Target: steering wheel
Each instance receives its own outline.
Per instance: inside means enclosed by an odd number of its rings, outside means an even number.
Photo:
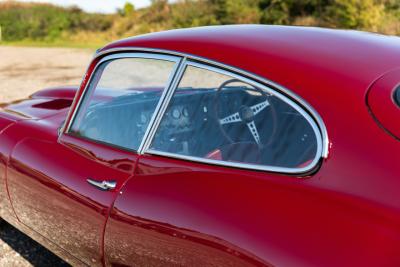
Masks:
[[[229,115],[222,118],[221,119],[219,115],[220,101],[221,94],[224,88],[228,85],[232,83],[239,82],[244,83],[237,79],[231,79],[226,81],[219,86],[217,90],[216,95],[214,102],[214,112],[220,129],[225,138],[226,138],[231,145],[239,142],[235,140],[230,136],[225,128],[226,125],[235,124],[236,123],[248,128],[255,142],[260,149],[264,146],[269,145],[273,141],[276,131],[277,122],[277,118],[275,110],[272,104],[268,99],[269,96],[266,92],[259,88],[255,87],[252,89],[245,89],[248,90],[253,90],[261,94],[266,99],[254,105],[250,106],[242,104],[239,109],[235,112]],[[265,122],[267,123],[271,123],[272,127],[272,132],[268,141],[261,140],[257,125],[255,121],[256,116],[262,116],[266,111],[270,111],[272,114],[272,122]],[[268,109],[266,108],[271,107]]]

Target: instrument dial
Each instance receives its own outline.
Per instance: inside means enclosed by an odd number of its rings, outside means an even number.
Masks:
[[[179,119],[181,117],[181,113],[179,109],[178,108],[174,108],[172,111],[172,117],[175,119]]]

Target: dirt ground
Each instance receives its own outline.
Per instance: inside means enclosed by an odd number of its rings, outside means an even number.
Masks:
[[[62,85],[79,85],[93,54],[93,51],[82,49],[48,48],[32,48],[0,46],[0,102],[6,102],[15,100],[26,97],[35,92],[44,88]],[[8,224],[0,225],[0,266],[66,266],[68,265],[43,247]]]
[[[92,57],[94,51],[83,49],[55,48],[32,48],[18,47],[0,46],[0,103],[25,97],[43,88],[64,85],[76,85],[80,84],[81,80]]]

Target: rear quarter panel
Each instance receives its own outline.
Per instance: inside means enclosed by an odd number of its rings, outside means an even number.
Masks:
[[[105,238],[105,252],[110,265],[128,265],[133,264],[159,266],[171,265],[204,266],[243,266],[247,265],[268,266],[400,266],[400,216],[397,208],[379,203],[365,197],[349,194],[327,186],[324,181],[334,179],[335,173],[329,174],[329,160],[318,174],[308,178],[287,177],[280,175],[210,166],[153,156],[143,156],[140,160],[136,176],[129,181],[116,201],[107,226]],[[353,176],[346,176],[350,181]]]
[[[347,61],[336,60],[333,53],[322,59],[318,58],[304,59],[307,55],[294,55],[277,52],[258,60],[248,60],[246,51],[238,55],[229,50],[219,52],[220,46],[205,56],[231,62],[234,67],[239,61],[242,67],[265,76],[296,92],[316,109],[327,127],[329,139],[329,157],[323,160],[320,170],[309,177],[298,177],[226,168],[147,155],[141,156],[137,175],[129,181],[116,201],[108,223],[105,238],[105,251],[111,265],[129,265],[129,261],[141,264],[165,265],[205,263],[215,265],[226,263],[243,264],[243,255],[247,255],[248,264],[287,266],[400,266],[400,163],[400,143],[381,130],[369,113],[365,100],[367,91],[372,82],[391,67],[382,60],[378,63],[379,68],[372,69],[363,64],[356,72],[350,69],[369,58],[363,51]],[[223,248],[218,261],[213,261],[218,252],[204,249],[204,243],[210,249]],[[175,42],[164,42],[164,47],[171,49]],[[190,250],[194,247],[206,254],[196,254]],[[180,47],[181,51],[196,50],[196,46],[187,48]],[[329,60],[330,66],[324,67],[323,60]],[[160,44],[148,42],[154,47]],[[120,247],[126,248],[122,254]]]

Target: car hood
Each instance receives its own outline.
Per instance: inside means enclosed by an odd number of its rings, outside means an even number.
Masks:
[[[2,117],[6,117],[15,121],[23,120],[28,119],[43,119],[52,116],[61,112],[65,113],[66,110],[71,106],[76,92],[79,87],[63,87],[59,88],[55,88],[45,89],[38,92],[25,99],[20,100],[9,103],[0,104],[0,109]]]

